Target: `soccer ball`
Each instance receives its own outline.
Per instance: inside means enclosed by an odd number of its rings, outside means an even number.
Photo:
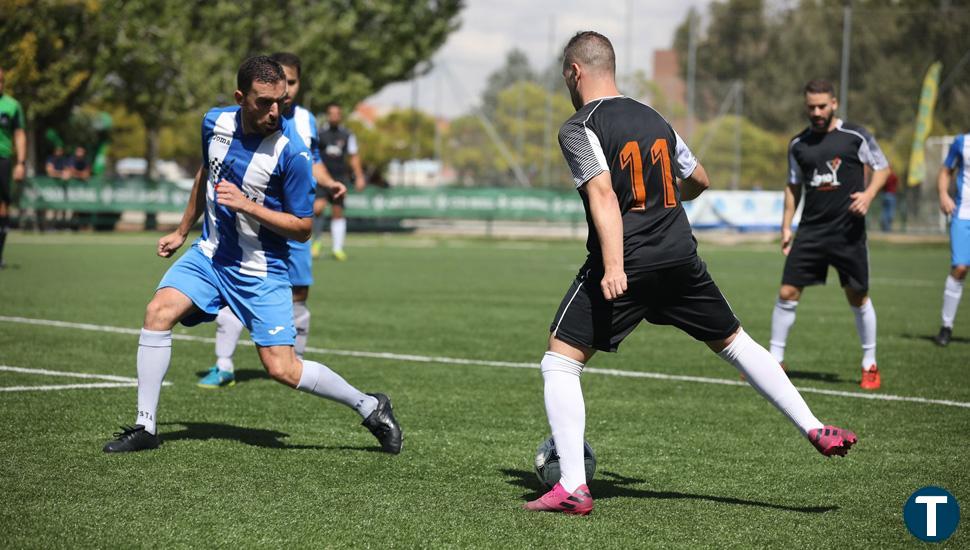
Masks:
[[[535,457],[534,469],[539,482],[545,489],[550,490],[559,482],[561,476],[560,471],[559,456],[556,449],[554,439],[549,437],[538,446]],[[593,479],[596,467],[596,458],[593,450],[588,442],[584,440],[584,448],[585,470],[587,482]]]

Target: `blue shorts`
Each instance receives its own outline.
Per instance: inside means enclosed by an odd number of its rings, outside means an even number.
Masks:
[[[292,286],[309,286],[313,285],[312,267],[311,246],[311,242],[301,242],[290,240],[288,241],[289,251],[289,257],[286,261],[289,281]]]
[[[961,265],[966,266],[970,265],[970,219],[963,219],[953,218],[951,222],[950,232],[951,240],[951,266]]]
[[[197,246],[193,247],[174,263],[164,275],[157,289],[169,287],[178,290],[189,298],[201,310],[182,319],[181,323],[186,326],[213,321],[221,308],[228,306],[234,314],[249,330],[254,343],[261,346],[294,345],[296,332],[293,321],[292,294],[289,281],[280,276],[269,276],[265,278],[241,274],[237,270],[214,264]]]

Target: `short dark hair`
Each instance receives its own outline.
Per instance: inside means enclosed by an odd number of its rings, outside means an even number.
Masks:
[[[334,101],[330,101],[324,106],[324,111],[328,111],[332,107],[337,107],[342,109],[341,105],[338,102]]]
[[[301,75],[301,59],[295,54],[287,52],[278,52],[272,54],[270,58],[282,66],[295,68],[297,73],[298,79]]]
[[[251,90],[253,82],[257,82],[273,84],[285,79],[285,74],[280,64],[269,57],[264,55],[247,58],[240,67],[237,73],[237,89],[245,94]]]
[[[826,93],[834,97],[835,97],[835,89],[832,82],[824,79],[813,79],[806,83],[804,87],[804,94],[813,94]]]
[[[563,58],[564,69],[574,62],[591,68],[609,72],[611,74],[615,74],[615,53],[610,40],[601,34],[593,31],[581,31],[574,35],[569,41],[564,49]]]

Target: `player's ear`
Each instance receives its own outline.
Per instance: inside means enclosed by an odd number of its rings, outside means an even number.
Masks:
[[[237,89],[234,93],[234,97],[237,104],[241,106],[243,102],[245,96],[242,91],[238,90]]]

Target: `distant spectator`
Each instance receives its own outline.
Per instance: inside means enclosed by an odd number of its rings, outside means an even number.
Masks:
[[[47,159],[45,163],[45,171],[47,176],[54,178],[64,178],[69,159],[65,155],[63,146],[57,146],[51,155]]]
[[[897,199],[896,195],[898,183],[898,179],[894,172],[891,171],[887,179],[883,189],[882,210],[880,221],[880,225],[883,232],[890,232],[892,229],[892,224],[895,214]]]
[[[86,156],[86,149],[82,146],[77,146],[75,150],[74,154],[70,161],[68,169],[70,172],[72,178],[83,180],[87,180],[91,174],[91,168]]]

